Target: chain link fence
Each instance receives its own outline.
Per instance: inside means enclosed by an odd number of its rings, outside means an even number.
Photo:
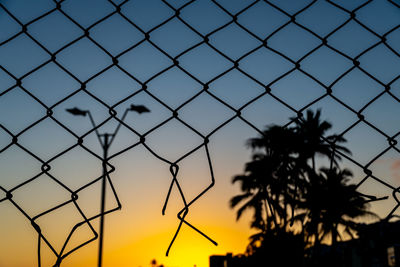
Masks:
[[[395,172],[399,150],[398,141],[400,130],[398,116],[400,97],[400,3],[393,1],[267,1],[144,1],[42,1],[32,4],[0,0],[0,108],[2,112],[0,123],[0,158],[3,162],[0,183],[0,205],[11,204],[30,222],[37,235],[37,265],[41,267],[41,250],[45,245],[55,254],[57,267],[67,256],[100,237],[92,222],[121,208],[117,188],[113,187],[112,174],[116,168],[109,161],[128,151],[143,147],[162,163],[169,165],[171,181],[162,212],[166,211],[171,192],[175,186],[184,205],[178,215],[177,229],[167,250],[167,255],[184,224],[215,244],[211,236],[186,219],[191,206],[214,186],[213,160],[210,155],[209,147],[214,135],[233,121],[239,120],[260,134],[267,123],[290,125],[290,117],[301,119],[304,111],[321,107],[324,115],[334,124],[336,132],[348,140],[354,156],[340,155],[359,177],[359,188],[372,181],[391,193],[391,209],[383,215],[388,218],[395,215],[400,203],[397,196],[399,184],[387,177],[389,171]],[[199,189],[196,196],[188,197],[178,181],[180,164],[199,150],[205,150],[210,175],[209,186]],[[198,138],[188,149],[171,159],[159,152],[150,137],[172,121]],[[72,207],[79,216],[59,250],[42,230],[43,217],[62,211],[66,207]],[[29,199],[15,197],[22,194],[29,195],[36,182],[44,177],[51,180],[55,192],[65,195],[67,200],[61,203],[47,203],[37,210],[29,210],[23,206]],[[79,205],[80,194],[101,183],[105,184],[116,206],[89,214]],[[53,170],[62,158],[101,165],[104,173],[72,181],[64,178],[62,173]],[[105,155],[95,145],[97,134],[104,151],[104,131],[110,122],[125,131],[125,139],[118,144],[118,148]],[[140,112],[128,106],[145,98],[153,115],[140,115],[135,124],[124,121],[128,111]],[[93,128],[66,117],[64,109],[80,105],[88,108],[75,110],[75,115],[90,116]],[[91,237],[72,247],[67,245],[82,226],[91,230]],[[29,173],[20,174],[26,164],[11,156],[16,149],[31,160]],[[385,171],[375,170],[373,166],[390,153],[393,165]],[[103,80],[113,70],[119,79]],[[195,103],[201,111],[197,114],[189,115]],[[11,164],[17,166],[14,173],[5,168]],[[96,86],[109,87],[108,91],[96,91]],[[124,80],[125,91],[115,89]],[[218,121],[218,107],[225,116]],[[157,87],[164,87],[165,93],[157,92]],[[99,122],[98,113],[106,114]],[[380,195],[379,189],[368,194]],[[188,87],[183,91],[177,91],[178,87]],[[69,156],[78,149],[78,156]],[[46,134],[39,133],[42,127]]]

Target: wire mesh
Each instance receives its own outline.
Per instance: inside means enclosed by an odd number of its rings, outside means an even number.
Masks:
[[[184,224],[215,244],[213,239],[186,219],[192,205],[214,186],[213,160],[210,155],[209,144],[215,134],[234,120],[239,120],[262,135],[262,130],[248,109],[261,103],[266,98],[274,105],[279,105],[291,115],[301,120],[303,112],[320,104],[324,106],[329,101],[349,115],[336,120],[350,122],[340,129],[340,136],[346,137],[355,129],[363,129],[386,140],[385,148],[371,149],[374,156],[368,155],[366,160],[361,160],[355,156],[340,155],[364,174],[358,184],[359,188],[368,181],[373,180],[390,190],[395,204],[386,217],[394,215],[400,204],[396,195],[400,188],[372,171],[371,166],[389,152],[399,153],[398,140],[400,132],[394,121],[387,116],[377,120],[368,110],[378,101],[394,101],[396,106],[400,100],[396,92],[400,75],[398,68],[392,68],[389,74],[375,73],[375,59],[368,56],[379,52],[385,65],[387,58],[398,63],[400,59],[398,36],[400,32],[400,21],[384,21],[371,26],[362,18],[364,10],[373,9],[377,1],[362,1],[358,4],[335,1],[299,1],[298,8],[289,7],[278,1],[243,1],[234,8],[226,1],[207,0],[207,12],[216,12],[225,20],[216,27],[199,24],[192,12],[201,1],[185,1],[181,4],[165,0],[155,2],[165,13],[143,14],[156,19],[146,23],[141,23],[131,1],[102,1],[109,6],[107,13],[101,13],[85,18],[84,14],[95,11],[86,10],[81,14],[75,14],[69,5],[75,1],[54,1],[46,2],[47,8],[43,11],[38,8],[32,17],[25,18],[18,17],[8,1],[0,2],[1,16],[15,24],[15,29],[1,29],[0,50],[4,59],[9,47],[15,45],[15,41],[22,38],[36,50],[23,62],[16,67],[0,59],[0,69],[4,77],[1,85],[0,100],[7,101],[11,94],[16,93],[34,102],[36,107],[27,106],[28,112],[40,110],[33,121],[24,120],[24,114],[12,114],[5,104],[0,127],[4,141],[0,151],[0,156],[7,157],[7,152],[17,148],[33,158],[38,171],[11,186],[0,183],[0,203],[10,203],[30,222],[38,237],[37,248],[38,266],[41,266],[41,246],[47,245],[58,259],[53,266],[59,266],[64,259],[77,250],[98,238],[98,232],[93,225],[93,220],[120,209],[121,205],[111,175],[115,168],[109,161],[124,153],[142,146],[156,158],[169,166],[171,181],[162,211],[164,215],[173,188],[177,187],[183,206],[178,215],[177,229],[167,250],[167,255]],[[60,176],[53,173],[51,168],[56,162],[77,147],[104,165],[105,173],[77,187],[68,185]],[[157,152],[147,140],[149,136],[172,121],[177,122],[198,137],[200,141],[178,156],[176,160],[171,160]],[[42,176],[50,178],[70,199],[34,214],[15,201],[13,196],[19,189],[31,187]],[[192,198],[187,197],[178,180],[181,161],[204,148],[209,166],[210,180],[209,185]],[[75,128],[58,117],[58,113],[78,95],[93,102],[100,109],[107,110],[108,116],[92,127],[79,134]],[[58,211],[71,204],[80,216],[80,221],[73,226],[61,249],[57,250],[43,232],[38,221],[44,216]],[[143,132],[126,122],[119,111],[141,93],[164,108],[162,119]],[[49,121],[67,135],[71,142],[49,157],[47,153],[41,154],[31,148],[29,142],[20,142],[40,125]],[[181,114],[197,100],[205,96],[229,111],[229,116],[205,132]],[[101,153],[85,143],[109,122],[117,123],[137,139],[131,144],[123,144],[121,149],[103,157]],[[170,70],[177,70],[199,89],[175,106],[152,91],[152,83],[160,78],[175,79]],[[56,67],[59,72],[70,80],[62,96],[49,102],[49,93],[42,95],[29,87],[29,81],[50,65]],[[113,208],[88,216],[79,205],[78,200],[81,192],[106,180],[116,204]],[[118,69],[132,84],[132,89],[118,100],[96,94],[87,86],[106,75],[110,69]],[[249,95],[244,103],[236,104],[214,90],[213,86],[224,79],[228,79],[231,72],[236,72],[254,86],[262,89],[255,93],[246,88],[240,89]],[[317,89],[314,93],[300,92],[310,98],[305,102],[297,101],[296,96],[288,97],[281,93],[282,83],[291,79],[296,83],[295,73],[308,78]],[[367,95],[363,93],[354,96],[367,98],[362,105],[354,105],[349,101],[340,96],[347,78],[353,81],[353,86],[365,86],[351,75],[357,75],[374,83],[374,93]],[[101,35],[103,26],[115,18],[125,25],[123,35],[131,37],[128,46],[116,48],[113,40]],[[333,24],[324,31],[309,23],[304,23],[304,19],[319,4],[333,14]],[[369,34],[373,40],[368,43],[354,40],[355,45],[349,49],[334,41],[352,24],[356,28],[355,35]],[[97,51],[83,71],[75,66],[77,58],[71,56],[77,44],[83,42]],[[63,23],[53,27],[61,33],[49,41],[38,38],[33,32],[45,28],[56,15]],[[66,249],[75,231],[84,226],[90,229],[92,237],[76,246]],[[242,39],[218,43],[219,35],[231,27],[241,32]],[[194,52],[201,54],[203,49],[211,59],[209,65],[200,63],[194,67],[187,63]],[[169,23],[178,23],[192,38],[185,43],[169,30]],[[253,15],[259,11],[266,20],[257,22],[259,27],[253,27],[245,18]],[[395,1],[387,0],[383,5],[394,14],[400,15],[400,5]],[[145,46],[161,56],[146,65]],[[326,69],[326,73],[319,73],[309,68],[309,64]],[[317,62],[313,58],[323,50],[328,54]],[[381,120],[388,120],[394,131],[381,126]],[[16,127],[9,120],[18,115],[20,126]],[[262,60],[267,67],[261,70],[254,70]],[[63,26],[75,28],[72,34],[66,31]],[[41,54],[46,60],[36,60],[33,56]],[[165,47],[163,42],[172,42],[175,47]],[[165,94],[171,97],[179,97],[172,91]],[[336,143],[320,137],[334,147]],[[308,42],[308,38],[314,39],[305,47],[302,42]],[[292,121],[278,122],[282,125],[289,125]],[[245,38],[249,38],[251,45],[245,44]],[[286,67],[275,64],[277,59]],[[266,52],[271,58],[262,58]],[[44,77],[43,86],[50,77]],[[88,8],[99,3],[89,3]],[[275,22],[273,16],[280,17]],[[219,68],[211,68],[214,63]],[[199,17],[204,22],[207,18]],[[140,67],[146,71],[139,72]],[[137,51],[136,57],[131,55]]]

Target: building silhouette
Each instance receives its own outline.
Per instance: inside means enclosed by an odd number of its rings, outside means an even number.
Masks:
[[[400,220],[393,222],[383,221],[370,224],[359,224],[358,238],[347,241],[340,242],[334,247],[327,245],[320,245],[317,251],[313,251],[313,266],[346,267],[400,267]],[[225,255],[212,255],[209,259],[210,267],[235,267],[244,266],[248,267],[253,266],[251,256],[239,255],[232,255],[232,252]],[[334,263],[332,260],[332,255],[334,255]],[[278,267],[270,265],[265,267]],[[314,248],[310,247],[309,252]],[[266,253],[265,257],[269,257]]]

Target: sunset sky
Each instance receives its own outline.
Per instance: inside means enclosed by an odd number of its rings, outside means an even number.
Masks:
[[[102,175],[102,161],[78,146],[53,160],[56,155],[76,144],[77,139],[54,121],[57,120],[80,137],[92,129],[88,117],[75,117],[64,110],[73,107],[90,110],[97,125],[109,118],[108,106],[115,106],[119,119],[130,104],[143,104],[152,111],[140,115],[130,111],[125,123],[143,135],[172,116],[171,109],[175,109],[203,89],[203,84],[209,84],[209,92],[229,105],[224,105],[205,92],[178,110],[178,117],[197,131],[200,135],[174,118],[146,135],[145,143],[155,153],[167,161],[174,162],[193,149],[204,143],[203,137],[236,115],[235,111],[265,92],[264,86],[295,67],[293,63],[322,43],[320,39],[291,22],[268,39],[267,45],[290,59],[262,47],[242,58],[246,54],[261,45],[261,41],[290,20],[291,16],[313,1],[274,0],[269,4],[263,1],[237,0],[215,0],[231,14],[238,14],[236,25],[225,11],[210,0],[184,1],[166,0],[173,8],[158,0],[131,0],[121,5],[121,14],[114,14],[96,25],[99,20],[111,14],[122,1],[88,0],[64,0],[59,9],[32,23],[36,19],[57,6],[51,0],[0,0],[0,147],[0,266],[14,267],[37,266],[37,234],[30,222],[10,201],[4,200],[7,189],[12,191],[14,200],[31,218],[72,198],[71,193],[45,174],[25,185],[15,188],[41,172],[42,163],[15,145],[3,149],[12,142],[12,135],[18,135],[18,143],[45,162],[51,159],[49,173],[73,192]],[[186,220],[217,242],[218,247],[184,224],[167,258],[165,254],[179,223],[176,214],[185,206],[175,185],[164,217],[161,212],[172,179],[170,165],[156,157],[140,144],[111,159],[110,163],[116,168],[111,176],[123,209],[105,216],[104,266],[149,266],[152,258],[168,267],[206,267],[211,254],[244,253],[251,232],[249,228],[249,215],[236,222],[236,212],[228,207],[230,198],[241,191],[231,183],[232,176],[241,173],[252,152],[244,145],[248,138],[257,136],[257,131],[237,117],[210,136],[208,147],[216,185],[191,206]],[[356,11],[356,17],[367,29],[351,21],[334,33],[329,34],[349,19],[349,14],[325,1],[318,1],[296,16],[297,22],[321,37],[328,36],[327,43],[348,57],[323,46],[300,62],[301,68],[327,87],[354,65],[351,59],[375,44],[380,43],[357,59],[364,72],[356,68],[332,86],[332,95],[364,116],[367,121],[391,137],[400,132],[400,105],[393,96],[400,98],[400,57],[383,44],[371,31],[381,36],[400,25],[400,9],[388,1],[376,0]],[[327,92],[325,88],[297,69],[270,86],[272,94],[298,111]],[[179,162],[178,180],[188,202],[212,183],[206,148],[202,147]],[[354,160],[365,166],[389,146],[385,136],[361,121],[344,135]],[[241,109],[241,116],[260,130],[271,124],[285,125],[297,113],[267,94]],[[74,225],[83,220],[74,205],[69,204],[37,219],[43,233],[58,252]],[[322,116],[334,125],[328,134],[341,133],[358,120],[357,116],[331,97],[327,96],[311,106],[313,110],[322,109]],[[373,175],[394,188],[400,186],[400,156],[393,148],[368,165]],[[390,197],[371,206],[373,211],[384,217],[397,205],[391,188],[369,177],[359,188],[362,193]],[[62,262],[64,267],[97,266],[97,239],[69,256]],[[98,214],[100,205],[100,182],[79,191],[78,203],[88,217]],[[108,154],[113,155],[141,140],[123,125]],[[66,251],[94,236],[86,224],[74,233]],[[400,54],[400,27],[386,35],[386,44]],[[101,157],[101,147],[93,132],[84,138],[84,145]],[[42,266],[52,266],[57,258],[42,241]],[[353,184],[365,178],[362,168],[345,159],[342,164],[354,172]],[[239,69],[233,69],[214,80],[219,75],[233,67],[233,63],[203,42],[201,35],[208,35],[210,44],[232,60],[239,60]],[[332,1],[350,11],[368,1]],[[112,119],[99,129],[101,133],[114,131],[118,121]],[[188,75],[176,66],[153,78],[155,74],[173,65],[173,58],[178,56],[179,65],[194,77]],[[162,104],[143,91],[124,101],[119,102],[142,88],[142,84],[146,84],[148,92],[161,100]],[[28,130],[23,130],[46,115],[46,108],[52,109],[54,120],[48,117]],[[89,28],[89,34],[106,52],[85,36],[69,46],[69,43],[83,36],[83,28]],[[87,91],[104,103],[82,91],[60,102],[81,87],[80,82],[85,82]],[[116,201],[107,187],[107,208],[116,207]],[[145,41],[144,32],[149,32],[150,40],[167,54],[170,58]],[[386,92],[369,105],[365,105],[382,92],[388,83],[393,97]],[[186,4],[178,16],[198,32],[192,30],[175,16],[175,10]],[[21,33],[21,27],[16,20],[27,25],[27,34]],[[51,60],[51,53],[56,53],[56,62],[67,70],[69,74]],[[21,79],[21,84],[32,96],[16,85],[16,79]],[[112,56],[118,58],[118,66],[113,66]],[[93,220],[93,228],[98,229],[98,220]],[[156,26],[172,17],[164,26]],[[200,42],[197,47],[180,54]],[[40,69],[30,72],[47,61]],[[106,71],[95,75],[110,66]]]

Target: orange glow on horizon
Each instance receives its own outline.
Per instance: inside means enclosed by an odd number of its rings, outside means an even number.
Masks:
[[[204,229],[218,242],[218,246],[214,246],[213,244],[193,230],[188,227],[183,227],[170,252],[170,256],[166,256],[165,253],[173,235],[175,229],[154,234],[149,235],[146,237],[128,242],[122,243],[117,240],[113,240],[113,247],[106,247],[104,258],[104,266],[133,267],[143,267],[150,266],[151,259],[156,259],[158,264],[162,264],[166,267],[209,267],[209,255],[224,255],[229,252],[236,254],[244,252],[247,242],[249,234],[243,231],[237,229],[218,226],[211,226]],[[94,242],[75,255],[67,258],[62,265],[66,267],[71,266],[77,267],[96,266],[96,257],[97,243]]]

